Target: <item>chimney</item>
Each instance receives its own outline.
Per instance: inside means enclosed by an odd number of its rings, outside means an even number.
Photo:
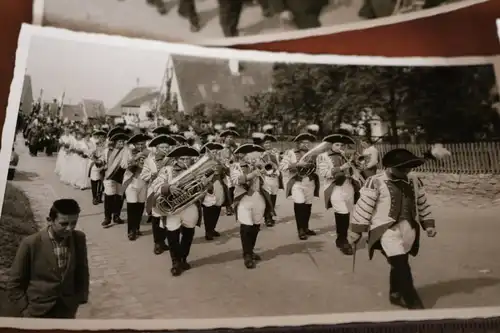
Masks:
[[[240,64],[239,60],[235,59],[230,59],[229,62],[229,66],[230,70],[233,75],[240,75]]]

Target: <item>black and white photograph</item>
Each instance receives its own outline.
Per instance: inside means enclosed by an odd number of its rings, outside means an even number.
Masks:
[[[404,19],[416,13],[422,13],[422,17],[466,7],[484,1],[478,0],[298,0],[84,0],[38,0],[35,21],[41,21],[44,26],[58,27],[78,31],[121,35],[131,37],[153,39],[171,42],[187,42],[199,44],[223,43],[227,45],[231,44],[257,42],[263,38],[277,40],[289,38],[296,32],[305,32],[311,35],[316,34],[318,30],[349,24],[363,23],[367,21],[380,22],[393,17]]]
[[[290,55],[189,46],[95,35],[24,25],[21,32],[2,147],[2,154],[11,159],[2,167],[0,242],[0,316],[18,318],[75,319],[206,319],[223,326],[223,320],[246,318],[245,326],[260,325],[268,318],[285,325],[300,319],[306,325],[310,315],[324,315],[327,321],[403,320],[465,316],[478,317],[500,311],[499,217],[500,213],[500,104],[496,74],[500,73],[500,58],[422,59]]]

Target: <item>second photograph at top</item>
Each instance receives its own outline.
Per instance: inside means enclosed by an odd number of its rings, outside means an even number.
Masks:
[[[68,0],[39,0],[40,5],[35,7],[39,9],[34,12],[35,20],[41,21],[43,26],[51,26],[86,32],[113,34],[166,41],[208,44],[212,42],[232,44],[234,40],[240,43],[257,42],[272,35],[275,40],[291,38],[289,33],[300,30],[306,30],[312,34],[317,34],[317,28],[338,26],[344,24],[379,19],[381,24],[385,18],[419,12],[425,15],[437,7],[440,12],[452,10],[481,2],[477,0],[256,0]]]

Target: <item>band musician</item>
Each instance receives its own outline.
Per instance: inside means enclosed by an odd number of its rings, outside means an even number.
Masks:
[[[103,155],[104,153],[104,144],[105,138],[107,133],[101,129],[97,131],[93,132],[91,142],[92,147],[90,147],[90,157],[91,161],[89,169],[89,176],[91,184],[91,188],[92,198],[93,205],[97,205],[103,202],[102,198],[104,186],[103,183],[105,160]]]
[[[146,211],[151,214],[152,231],[153,235],[154,247],[153,251],[157,256],[170,249],[166,243],[166,233],[164,228],[160,228],[160,223],[163,216],[162,214],[153,210],[155,190],[153,188],[153,182],[155,182],[159,174],[159,172],[169,164],[169,159],[168,155],[171,150],[177,143],[177,141],[168,135],[163,134],[155,137],[149,142],[149,148],[154,150],[154,156],[149,156],[145,161],[140,176],[148,185],[146,204]]]
[[[364,158],[364,169],[362,173],[365,179],[376,174],[377,172],[377,168],[379,161],[379,152],[373,143],[372,138],[362,138],[360,141],[362,148],[363,148],[362,155]]]
[[[195,232],[195,227],[201,225],[201,220],[202,216],[199,202],[192,203],[177,213],[171,214],[164,212],[158,204],[158,198],[161,196],[179,197],[183,195],[185,189],[180,188],[175,181],[176,177],[188,169],[194,158],[200,156],[197,150],[188,146],[180,146],[171,151],[167,156],[174,161],[173,165],[162,168],[159,173],[157,178],[151,186],[154,193],[156,201],[153,207],[153,214],[163,216],[160,222],[160,228],[165,229],[166,236],[170,249],[170,254],[172,263],[171,274],[174,276],[178,276],[191,267],[187,260],[189,255]]]
[[[355,203],[355,194],[359,191],[360,185],[359,181],[353,178],[353,169],[354,163],[347,158],[345,154],[345,150],[348,145],[354,145],[355,143],[351,137],[340,134],[334,134],[326,137],[322,140],[331,144],[331,151],[324,153],[318,157],[318,174],[326,181],[324,194],[326,210],[332,208],[334,212],[337,237],[336,241],[336,245],[344,255],[352,255],[353,251],[351,246],[348,241],[347,236],[349,227],[350,215]]]
[[[382,163],[386,170],[367,179],[360,192],[361,196],[355,207],[351,223],[349,236],[351,244],[355,244],[361,237],[361,233],[368,232],[368,239],[369,259],[373,257],[375,250],[380,250],[391,266],[389,282],[389,300],[392,304],[410,309],[423,309],[424,306],[415,288],[409,261],[409,255],[416,256],[419,250],[420,227],[426,232],[428,237],[436,236],[435,224],[422,181],[410,173],[411,170],[423,164],[426,160],[417,156],[405,149],[393,149],[384,155]]]
[[[266,209],[272,210],[272,204],[268,194],[263,188],[264,183],[263,178],[261,161],[252,159],[250,156],[256,153],[261,153],[265,151],[264,147],[253,144],[243,144],[237,148],[234,152],[236,159],[231,166],[230,171],[232,181],[235,186],[235,197],[234,202],[237,222],[240,224],[240,236],[243,253],[244,264],[248,269],[252,269],[256,267],[256,261],[260,261],[261,257],[254,252],[255,247],[261,224],[264,220]]]
[[[131,137],[127,142],[128,148],[130,152],[128,158],[122,186],[122,190],[124,193],[127,203],[127,230],[128,240],[135,241],[140,234],[140,226],[145,207],[145,203],[147,198],[147,183],[140,177],[145,160],[149,153],[145,145],[146,141],[151,138],[147,135],[140,133]]]
[[[317,174],[313,172],[307,175],[301,174],[299,170],[300,165],[298,164],[301,159],[311,148],[311,143],[317,140],[315,135],[320,130],[318,125],[314,124],[307,126],[307,131],[296,136],[293,140],[297,146],[293,149],[287,150],[283,155],[280,165],[280,171],[289,173],[289,179],[286,188],[286,197],[291,197],[294,203],[294,212],[299,240],[305,240],[310,236],[317,235],[314,231],[309,228],[309,223],[312,210],[312,204],[314,197],[319,197],[320,182]]]
[[[112,223],[123,224],[124,222],[120,217],[123,204],[122,184],[126,166],[126,161],[128,153],[128,149],[125,147],[125,143],[129,138],[129,137],[122,128],[117,127],[111,130],[108,134],[108,140],[113,142],[113,149],[108,148],[105,153],[105,162],[106,160],[104,179],[103,183],[104,187],[104,220],[102,223],[102,227],[107,227]]]
[[[223,162],[229,169],[235,158],[234,156],[234,152],[237,147],[235,140],[235,138],[240,137],[240,134],[232,128],[234,128],[231,123],[225,125],[230,128],[219,132],[219,138],[222,140],[225,147],[224,148],[220,155]],[[230,177],[229,176],[225,178],[226,184],[229,189],[230,196],[230,200],[226,208],[226,215],[230,216],[234,214],[233,208],[233,204],[235,187]]]

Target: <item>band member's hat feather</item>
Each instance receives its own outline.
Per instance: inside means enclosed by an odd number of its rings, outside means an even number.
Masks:
[[[200,154],[196,149],[189,146],[179,146],[171,151],[167,156],[172,158],[185,157],[198,157]]]
[[[201,150],[200,148],[200,153],[203,154],[207,152],[207,150],[210,151],[219,151],[224,149],[224,145],[217,143],[213,142],[209,142],[202,146]]]
[[[420,166],[425,163],[425,159],[417,156],[411,152],[405,149],[401,148],[398,148],[391,150],[384,155],[382,159],[382,165],[386,168],[416,168]]]
[[[121,133],[125,134],[125,132],[123,128],[119,127],[115,127],[113,128],[107,133],[107,137],[110,138],[116,134]]]
[[[275,136],[270,134],[266,134],[263,140],[263,142],[268,142],[268,141],[272,142],[276,142],[278,141],[276,137]]]
[[[183,135],[177,134],[172,134],[169,136],[176,140],[177,144],[184,144],[188,141],[187,140]]]
[[[263,133],[256,132],[252,134],[252,139],[253,143],[257,145],[261,145],[265,137],[265,134]]]
[[[234,130],[224,130],[218,135],[223,138],[224,138],[228,136],[238,137],[240,136],[238,132]]]
[[[308,141],[312,142],[316,141],[316,136],[313,135],[309,133],[302,133],[298,135],[291,141],[295,142]]]
[[[152,133],[156,134],[157,135],[168,135],[170,134],[170,130],[168,126],[160,126],[153,129]]]
[[[273,133],[274,126],[271,124],[267,124],[262,127],[262,131],[266,134],[272,135]]]
[[[206,140],[209,142],[214,142],[216,140],[216,136],[214,135],[209,134],[208,136],[207,134]]]
[[[113,142],[122,141],[126,141],[130,138],[129,137],[127,134],[123,133],[118,133],[109,138],[109,140]]]
[[[171,133],[178,133],[179,131],[179,129],[177,125],[175,124],[171,124],[169,127]]]
[[[241,145],[232,152],[235,154],[247,154],[257,152],[263,152],[266,150],[262,146],[254,144],[249,143],[247,144],[243,144]]]
[[[195,138],[195,134],[194,132],[190,130],[191,131],[187,131],[183,133],[184,137],[187,139],[193,139]]]
[[[326,136],[322,141],[324,142],[335,143],[339,143],[353,145],[355,144],[355,140],[348,136],[340,134],[333,134]]]
[[[148,146],[151,147],[155,147],[160,144],[167,144],[171,146],[176,145],[177,143],[177,141],[175,139],[168,135],[163,134],[155,137],[150,141]]]
[[[219,132],[222,131],[223,128],[222,125],[218,124],[216,124],[212,127],[216,130],[215,131]]]
[[[225,125],[225,129],[235,129],[236,127],[236,125],[235,124],[231,122],[227,122]]]
[[[93,136],[103,136],[105,137],[107,133],[106,132],[106,131],[101,130],[97,130],[93,132],[92,135]]]
[[[424,153],[424,158],[432,160],[442,160],[446,158],[451,156],[451,152],[445,148],[444,148],[442,144],[438,143],[434,144],[428,152]]]
[[[144,134],[137,134],[128,139],[127,144],[136,144],[141,142],[145,142],[149,140],[150,139],[149,136],[148,136]]]
[[[315,124],[311,124],[306,127],[306,131],[310,134],[314,135],[315,137],[318,134],[319,130],[319,126]]]

